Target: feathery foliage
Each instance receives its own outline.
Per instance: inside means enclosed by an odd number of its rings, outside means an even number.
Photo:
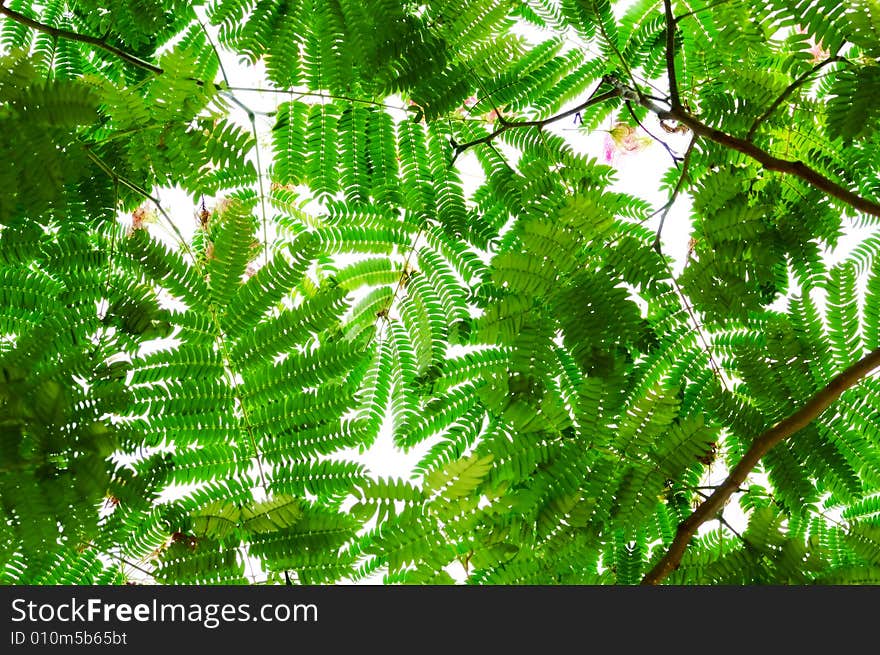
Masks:
[[[391,0],[114,0],[110,3],[9,0],[0,7],[0,231],[0,576],[6,584],[332,582],[380,577],[389,583],[558,584],[875,584],[880,581],[880,213],[880,3],[783,0],[728,2],[565,0],[398,2]],[[671,154],[669,169],[656,181],[669,201],[657,209],[636,189],[620,190],[612,156],[602,163],[577,145],[599,129],[627,150],[639,134]],[[673,259],[661,229],[685,197],[692,199],[686,260]],[[414,456],[412,467],[380,475],[371,456],[384,448]],[[261,89],[236,85],[239,70],[264,71]]]

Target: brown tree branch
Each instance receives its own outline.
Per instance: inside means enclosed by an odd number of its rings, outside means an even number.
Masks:
[[[158,75],[164,72],[162,68],[150,63],[107,43],[99,38],[70,31],[41,23],[9,8],[0,3],[0,15],[4,15],[14,21],[38,31],[48,34],[53,37],[76,41],[94,46],[107,52],[133,65]]]
[[[664,4],[666,27],[666,44],[665,55],[670,97],[670,103],[673,110],[681,108],[681,104],[677,78],[675,68],[675,50],[674,46],[675,34],[677,23],[672,10],[671,0],[664,0]]]
[[[795,176],[827,194],[862,212],[880,218],[880,204],[865,198],[847,189],[800,161],[793,161],[779,158],[767,152],[748,140],[731,135],[707,125],[682,108],[664,109],[645,97],[640,97],[640,103],[656,113],[660,119],[676,121],[692,130],[695,135],[705,137],[719,144],[742,153],[762,164],[766,169]]]
[[[844,57],[836,55],[824,60],[818,63],[791,83],[760,116],[755,119],[747,134],[746,139],[751,140],[761,124],[767,120],[791,95],[795,91],[808,80],[817,72],[829,64],[841,61],[846,61]]]
[[[730,497],[740,486],[763,457],[778,443],[794,435],[809,424],[833,403],[843,392],[852,387],[880,366],[880,348],[874,350],[836,376],[823,388],[811,397],[804,406],[757,437],[747,451],[722,484],[678,526],[675,537],[666,552],[650,571],[643,577],[642,584],[649,585],[658,584],[678,567],[688,545],[700,526],[704,523],[715,518]]]

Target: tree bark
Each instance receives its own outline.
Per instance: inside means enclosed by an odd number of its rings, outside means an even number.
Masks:
[[[873,351],[835,377],[823,388],[810,398],[803,407],[756,438],[749,449],[721,485],[678,526],[675,537],[666,552],[642,580],[643,585],[658,584],[678,567],[689,543],[701,525],[716,517],[732,494],[736,491],[759,462],[776,444],[794,435],[809,424],[834,402],[846,390],[854,386],[880,365],[880,348]]]

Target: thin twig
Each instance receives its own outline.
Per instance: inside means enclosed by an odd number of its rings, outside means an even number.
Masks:
[[[112,552],[106,553],[121,563],[148,576],[154,580],[156,579],[154,573],[153,573],[130,561],[123,557]]]
[[[728,389],[727,384],[722,373],[721,368],[715,359],[707,339],[691,305],[688,303],[687,298],[677,281],[670,271],[670,279],[686,311],[707,355],[710,365],[719,381],[724,389]]]
[[[0,14],[4,15],[14,21],[36,30],[50,35],[55,39],[61,38],[92,45],[119,58],[128,63],[158,75],[165,71],[161,68],[107,43],[103,39],[87,35],[80,34],[69,30],[58,28],[39,22],[0,4]]]
[[[724,4],[732,1],[730,0],[718,0],[707,5],[680,15],[673,20],[676,24],[686,19],[692,17],[698,14]]]
[[[258,134],[254,112],[248,109],[248,115],[254,139],[254,150],[256,163],[260,201],[262,226],[264,249],[264,263],[268,264],[269,258],[269,247],[267,225],[266,202],[266,198],[263,179],[263,174],[260,155],[260,148]],[[232,97],[233,101],[239,102],[233,96]]]
[[[266,200],[263,180],[258,133],[255,118],[255,112],[229,91],[224,91],[223,95],[246,112],[254,138],[254,147],[258,180],[260,200],[264,251],[264,262],[268,264],[269,250],[266,208]],[[223,79],[228,90],[230,87],[230,82],[218,50],[213,41],[205,25],[199,20],[203,32],[215,55]]]
[[[595,3],[590,3],[595,18],[595,22],[599,29],[606,44],[613,52],[619,61],[624,71],[632,84],[633,88],[638,88],[637,82],[634,74],[626,59],[622,54],[615,42],[608,33],[597,6]]]
[[[681,303],[687,314],[691,324],[698,337],[707,356],[710,365],[715,375],[724,389],[728,388],[720,366],[714,356],[710,345],[704,333],[703,328],[685,294],[678,283],[672,271],[667,258],[663,256],[663,260],[674,289]],[[656,252],[662,257],[663,253],[660,244],[661,231],[666,218],[682,188],[688,172],[691,154],[696,141],[696,137],[692,138],[685,155],[681,173],[672,194],[666,204],[644,220],[647,220],[661,211],[662,215],[653,246]]]
[[[766,121],[791,95],[795,91],[816,73],[829,64],[841,61],[847,61],[844,57],[838,55],[834,55],[813,66],[810,70],[804,73],[795,80],[787,87],[782,92],[767,109],[767,110],[754,120],[746,136],[746,140],[751,141],[754,135],[762,123]]]
[[[720,510],[719,513],[715,516],[715,520],[718,520],[720,524],[729,530],[741,541],[748,547],[751,546],[739,531],[738,531],[724,518],[723,514]],[[694,488],[695,493],[705,500],[709,500],[709,496],[698,489],[702,489],[698,487],[698,488]]]
[[[225,90],[258,93],[270,93],[301,97],[314,97],[323,99],[338,100],[369,105],[400,111],[408,111],[405,107],[391,105],[377,101],[351,97],[342,95],[319,92],[312,92],[287,89],[264,88],[258,87],[226,86]]]
[[[507,122],[500,110],[491,99],[492,93],[488,92],[482,81],[470,66],[468,66],[468,70],[474,78],[483,95],[483,99],[489,102],[495,115],[498,119],[499,123],[503,125]]]
[[[661,253],[661,235],[665,221],[684,185],[688,172],[690,162],[690,158],[697,138],[692,138],[682,160],[682,166],[679,178],[667,203],[661,209],[661,215],[653,246],[658,253]]]
[[[755,549],[754,545],[750,542],[725,519],[722,513],[719,512],[715,517],[718,522],[725,527],[741,541],[747,549],[751,550]]]
[[[624,103],[627,109],[633,119],[642,130],[653,140],[661,144],[670,156],[674,164],[679,167],[682,157],[676,154],[668,144],[662,139],[658,137],[648,130],[638,118],[635,113],[629,100]]]
[[[197,20],[206,38],[214,53],[223,79],[228,87],[229,85],[229,79],[227,75],[218,49],[214,43],[204,23],[200,20]]]
[[[193,263],[200,275],[204,276],[198,261],[182,234],[165,210],[161,206],[159,200],[140,186],[119,175],[94,153],[89,147],[84,145],[85,151],[91,160],[106,174],[113,180],[151,201],[176,235],[182,247],[192,259]],[[268,485],[266,479],[261,456],[248,412],[243,399],[239,394],[235,394],[242,412],[243,421],[254,451],[259,476],[263,488],[268,491]],[[214,304],[210,304],[209,310],[217,332],[217,337],[222,354],[226,362],[233,361],[224,340],[221,323]],[[231,388],[236,388],[231,372],[225,367],[226,374]]]
[[[409,275],[408,269],[410,265],[411,259],[415,253],[419,240],[424,232],[425,228],[423,226],[417,233],[404,262],[400,277],[398,281],[392,296],[387,305],[379,312],[379,316],[377,322],[377,329],[373,336],[374,338],[378,332],[378,322],[383,320],[386,328],[390,321],[390,312],[398,295]]]
[[[120,184],[140,195],[146,199],[150,200],[184,247],[186,247],[186,241],[182,234],[174,222],[162,207],[158,199],[138,185],[119,175],[114,171],[92,150],[87,146],[83,146],[87,155],[96,165],[116,183]]]

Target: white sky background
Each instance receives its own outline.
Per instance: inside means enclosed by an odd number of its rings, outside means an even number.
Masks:
[[[657,142],[639,151],[617,154],[612,164],[617,170],[617,180],[612,188],[647,200],[657,210],[669,200],[668,191],[661,189],[661,179],[672,163],[669,153]],[[386,429],[364,455],[352,450],[344,454],[363,462],[374,476],[409,478],[413,468],[433,443],[429,441],[405,453],[394,446],[390,433]],[[689,196],[682,193],[666,218],[662,238],[662,251],[673,259],[672,268],[677,275],[684,266],[691,229]],[[263,176],[271,160],[271,128],[276,120],[270,115],[279,104],[295,97],[287,94],[236,91],[235,96],[256,113]],[[551,125],[548,129],[564,137],[576,151],[592,156],[603,162],[608,129],[613,127],[612,121],[606,120],[601,129],[588,134],[576,127],[570,118]],[[157,193],[163,207],[186,238],[190,238],[197,226],[196,212],[199,199],[190,197],[179,189],[163,189]],[[270,88],[263,65],[249,66],[241,64],[233,53],[221,50],[220,54],[231,87]],[[466,153],[457,161],[466,194],[472,192],[484,177],[472,153]],[[671,135],[663,131],[654,115],[649,115],[644,122],[649,132],[663,139],[679,156],[684,154],[691,135]],[[829,262],[838,261],[871,230],[849,228],[834,253],[829,253]],[[731,502],[725,509],[725,519],[737,530],[745,529],[745,517],[736,502]],[[720,457],[704,479],[704,485],[718,484],[727,474]],[[251,127],[244,111],[230,103],[232,119],[248,131]],[[516,31],[537,42],[552,35],[524,26]],[[178,241],[161,223],[153,227],[156,234],[171,243]],[[456,564],[449,572],[457,579],[464,578],[464,570]],[[717,529],[718,522],[710,522],[703,526],[703,531]],[[575,106],[584,100],[593,89],[588,89],[583,96],[569,104]],[[380,573],[364,581],[373,584],[381,581]],[[654,216],[647,225],[655,229],[660,216]],[[617,3],[618,15],[625,9],[624,3]],[[267,203],[267,215],[278,213]],[[209,28],[216,45],[216,29]],[[388,104],[403,105],[400,101],[389,100]],[[269,181],[266,176],[263,187],[268,191]],[[400,118],[406,117],[406,113],[393,111]],[[574,48],[585,44],[571,42]],[[210,210],[212,201],[207,199]]]

